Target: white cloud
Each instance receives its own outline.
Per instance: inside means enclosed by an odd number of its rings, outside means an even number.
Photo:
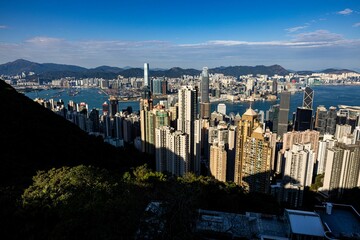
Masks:
[[[291,40],[273,41],[249,41],[227,40],[213,40],[199,43],[189,44],[179,44],[178,47],[191,48],[206,48],[223,47],[246,46],[253,46],[276,47],[285,47],[308,48],[324,47],[333,46],[358,44],[360,41],[360,39],[352,40],[344,39],[342,35],[330,32],[326,30],[318,30],[313,32],[300,33],[292,36],[293,37]]]
[[[349,15],[354,12],[352,11],[354,10],[347,8],[341,11],[337,12],[337,14],[344,15]]]
[[[353,24],[353,27],[360,27],[360,22]]]
[[[307,26],[296,26],[298,27],[294,27],[285,29],[287,32],[292,33],[297,31],[303,29],[307,28]]]
[[[25,42],[38,45],[46,45],[57,44],[65,41],[64,40],[64,39],[57,38],[45,37],[36,37],[29,39],[25,41]]]
[[[0,25],[0,29],[7,29],[9,27],[5,25]]]
[[[294,36],[295,38],[293,39],[297,42],[310,42],[327,41],[325,42],[341,40],[343,39],[342,35],[334,33],[332,33],[326,30],[316,30],[318,31],[311,32],[301,33]]]
[[[355,58],[360,54],[360,39],[347,39],[338,34],[323,30],[293,34],[289,40],[258,41],[247,41],[240,39],[226,40],[218,39],[195,43],[180,44],[172,42],[155,40],[149,41],[128,41],[116,40],[104,41],[94,40],[72,41],[64,39],[42,36],[32,38],[19,43],[12,43],[0,42],[0,63],[22,58],[37,62],[52,62],[78,65],[88,67],[95,67],[100,65],[141,67],[144,62],[150,62],[152,66],[166,68],[175,66],[199,69],[203,66],[216,67],[214,66],[238,65],[279,64],[285,67],[297,69],[314,67],[315,68],[324,68],[328,66],[318,66],[333,60],[334,65],[329,67],[340,67],[334,64],[338,62],[347,63],[351,66],[360,65],[360,59]]]

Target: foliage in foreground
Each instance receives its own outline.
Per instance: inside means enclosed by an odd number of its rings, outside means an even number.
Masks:
[[[114,175],[105,170],[89,166],[80,165],[75,167],[65,167],[38,172],[33,178],[33,184],[25,190],[14,209],[13,214],[7,213],[9,220],[7,226],[11,231],[12,237],[18,239],[131,239],[136,237],[143,240],[150,232],[153,239],[193,239],[192,231],[197,215],[198,208],[232,212],[241,212],[250,211],[274,213],[278,213],[279,207],[272,198],[266,195],[245,193],[240,187],[230,183],[221,183],[210,177],[196,176],[192,174],[188,174],[183,177],[170,177],[163,174],[149,170],[146,165],[138,167],[122,175]],[[150,224],[146,220],[144,210],[151,201],[157,201],[162,203],[163,212],[158,217],[163,227],[160,232],[157,226],[149,229]]]

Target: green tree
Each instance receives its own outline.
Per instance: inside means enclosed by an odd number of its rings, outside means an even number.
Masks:
[[[108,171],[89,166],[80,165],[75,167],[64,167],[57,169],[52,169],[46,172],[42,171],[38,173],[33,179],[33,183],[30,187],[26,189],[22,196],[23,215],[25,223],[23,235],[31,235],[35,239],[51,238],[58,239],[116,239],[129,238],[136,230],[140,216],[146,204],[145,198],[137,188],[130,187],[118,180],[116,176],[111,176]]]

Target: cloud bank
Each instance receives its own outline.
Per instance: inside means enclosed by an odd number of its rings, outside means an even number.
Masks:
[[[289,40],[259,41],[229,40],[212,40],[195,43],[177,43],[159,40],[145,41],[124,41],[120,40],[104,41],[89,40],[83,41],[72,41],[64,39],[42,36],[38,36],[19,43],[12,43],[0,42],[0,62],[6,62],[21,58],[39,62],[50,62],[72,64],[88,67],[95,67],[100,65],[141,67],[144,62],[149,62],[151,66],[156,67],[170,68],[175,66],[200,69],[205,65],[210,67],[236,65],[257,65],[262,64],[266,65],[279,64],[286,68],[298,70],[303,69],[313,70],[330,67],[338,67],[355,68],[360,65],[360,59],[356,56],[360,56],[360,39],[346,39],[342,35],[323,30],[311,31],[291,35]]]

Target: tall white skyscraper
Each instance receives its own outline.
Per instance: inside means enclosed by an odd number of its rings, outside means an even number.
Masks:
[[[331,148],[327,149],[328,153],[327,154],[326,165],[324,175],[323,186],[319,190],[326,194],[332,195],[336,195],[341,196],[344,189],[349,189],[360,186],[360,144],[353,145],[349,145],[339,144],[338,146]]]
[[[189,171],[190,164],[189,155],[189,146],[188,135],[180,131],[176,131],[172,128],[167,126],[163,126],[155,129],[156,138],[156,144],[155,142],[156,149],[155,153],[156,159],[156,170],[162,172],[166,171],[171,173],[177,176],[182,176]]]
[[[335,146],[336,140],[335,140],[333,135],[327,134],[325,134],[322,140],[319,141],[319,144],[317,156],[317,169],[316,173],[319,174],[325,173],[327,155],[328,151],[327,150],[328,148],[332,148]]]
[[[313,172],[315,156],[314,152],[311,150],[311,146],[310,142],[305,144],[294,144],[291,150],[286,151],[285,154],[286,161],[285,162],[285,178],[289,178],[289,184],[299,184],[304,187],[306,186],[310,186],[312,181]]]
[[[198,164],[196,163],[196,159],[197,151],[195,151],[196,137],[199,129],[195,129],[195,125],[196,121],[195,121],[197,117],[198,91],[196,87],[194,88],[190,86],[187,86],[180,89],[178,93],[178,110],[177,129],[188,135],[189,143],[189,147],[190,167],[190,171],[196,171]]]
[[[150,86],[149,77],[149,63],[144,63],[144,86],[152,87]]]

